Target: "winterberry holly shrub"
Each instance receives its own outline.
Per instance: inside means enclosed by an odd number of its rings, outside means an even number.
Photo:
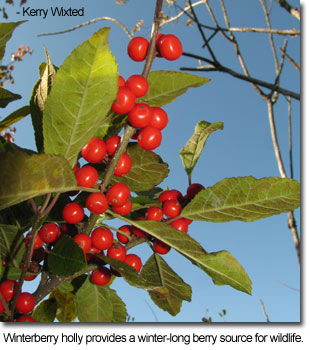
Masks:
[[[252,176],[220,179],[214,186],[209,187],[205,184],[191,183],[184,194],[177,188],[164,189],[159,186],[169,175],[169,166],[156,151],[164,137],[164,129],[169,121],[165,106],[173,102],[190,88],[199,88],[210,80],[187,73],[151,70],[152,59],[177,60],[182,53],[181,39],[169,34],[158,35],[155,28],[150,39],[138,37],[131,40],[125,53],[134,61],[145,61],[144,72],[133,72],[127,80],[119,75],[117,63],[108,45],[109,28],[102,28],[81,44],[66,58],[60,67],[55,67],[46,51],[46,62],[39,66],[40,77],[33,88],[29,105],[7,117],[6,123],[13,123],[22,115],[31,115],[37,151],[27,150],[1,139],[0,148],[0,256],[0,317],[2,321],[33,322],[59,321],[68,322],[77,319],[82,322],[125,322],[127,318],[126,306],[113,288],[113,280],[122,277],[130,286],[145,290],[157,306],[173,315],[179,314],[183,301],[191,302],[191,287],[165,262],[165,255],[174,250],[207,274],[216,285],[226,285],[251,295],[251,280],[243,267],[228,251],[208,252],[189,234],[192,221],[223,222],[237,220],[249,222],[296,209],[300,204],[300,187],[298,181],[273,177],[257,179]],[[223,122],[199,121],[192,136],[179,151],[186,175],[190,179],[207,139],[213,132],[223,129]],[[131,252],[132,248],[141,244],[150,252],[146,262]],[[23,291],[23,282],[35,278],[40,280],[37,289],[31,293]],[[5,107],[14,97],[7,97],[1,89],[0,106]],[[123,224],[116,227],[114,219],[121,220]]]

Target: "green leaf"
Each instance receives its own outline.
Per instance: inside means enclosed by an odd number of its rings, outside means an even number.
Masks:
[[[155,106],[160,107],[166,105],[170,103],[178,97],[183,94],[190,88],[199,87],[206,83],[210,81],[210,79],[201,77],[188,73],[177,72],[171,71],[151,71],[148,77],[149,88],[148,92],[145,96],[141,98],[141,102],[149,104],[151,106]]]
[[[82,147],[95,135],[98,128],[104,120],[117,94],[118,73],[115,59],[109,49],[107,37],[109,33],[109,28],[102,28],[89,39],[80,45],[68,56],[63,64],[57,72],[55,80],[51,91],[46,100],[44,109],[43,120],[44,147],[45,153],[63,155],[69,162],[72,167],[75,165],[79,153]]]
[[[126,322],[127,313],[125,305],[117,295],[115,291],[105,286],[104,287],[98,286],[90,282],[89,277],[75,295],[75,303],[77,312],[77,316],[80,322]]]
[[[229,252],[224,252],[209,253],[205,251],[201,245],[187,234],[178,230],[163,222],[147,221],[133,221],[123,216],[123,220],[147,232],[152,236],[162,241],[175,249],[194,264],[211,276],[215,284],[226,284],[236,289],[251,294],[251,282],[247,274],[240,264],[232,257],[231,257]]]
[[[297,181],[285,178],[280,178],[274,177],[258,179],[251,177],[240,177],[238,178],[227,178],[219,182],[213,186],[200,191],[188,205],[182,210],[182,216],[194,220],[198,220],[216,222],[225,222],[237,220],[249,222],[294,210],[300,205],[300,185]]]
[[[25,249],[24,239],[22,234],[16,226],[10,225],[6,225],[0,224],[0,254],[1,258],[5,260],[8,266],[18,268],[18,270],[23,257]],[[5,269],[2,270],[5,271]]]
[[[56,299],[56,317],[59,322],[71,322],[75,320],[77,315],[76,314],[75,304],[74,299],[74,294],[72,293],[64,293],[57,289],[56,289],[51,293],[50,298]]]
[[[32,94],[30,101],[30,107],[32,122],[35,134],[36,145],[39,152],[43,152],[43,119],[44,105],[48,95],[49,95],[52,86],[56,75],[56,69],[53,65],[46,49],[45,51],[47,63],[43,65],[40,65],[40,78],[35,85],[33,89]]]
[[[83,269],[86,265],[86,260],[84,252],[70,236],[63,236],[55,245],[53,249],[48,256],[48,265],[51,272],[60,276],[70,276]]]
[[[0,122],[0,132],[1,132],[8,128],[13,124],[17,122],[22,119],[29,114],[30,110],[29,106],[25,106],[20,108],[1,121]]]
[[[0,87],[0,106],[1,108],[5,108],[9,103],[22,98],[22,96],[11,92],[10,91]]]
[[[0,24],[0,61],[1,61],[5,53],[5,50],[6,44],[11,37],[15,29],[21,24],[25,22],[26,21],[21,21],[17,22],[1,23]]]
[[[38,322],[52,322],[55,320],[57,307],[56,301],[54,298],[50,298],[52,299],[43,300],[35,309],[32,314],[32,317]]]
[[[0,153],[0,162],[2,170],[0,173],[0,210],[18,203],[33,197],[52,192],[64,192],[76,189],[76,179],[66,159],[60,156],[46,155],[29,155],[23,152],[17,151],[11,152]]]
[[[166,291],[166,295],[163,293],[158,293],[158,291],[149,291],[150,296],[156,305],[162,309],[168,312],[174,316],[179,313],[182,305],[182,301],[185,300],[189,302],[191,301],[191,287],[182,280],[169,266],[162,257],[157,254],[153,254],[145,264],[142,269],[141,273],[141,277],[144,277],[154,281],[154,284],[161,284]]]
[[[137,143],[130,143],[127,148],[127,152],[130,157],[132,161],[132,166],[130,172],[126,175],[119,177],[114,176],[112,179],[112,183],[122,182],[129,186],[132,192],[152,190],[151,189],[155,186],[159,184],[168,176],[169,172],[168,164],[164,162],[160,156],[153,152],[142,149]]]
[[[128,118],[126,116],[113,113],[109,113],[107,116],[100,125],[98,129],[96,131],[95,136],[102,138],[102,139],[105,138],[116,135],[118,134],[126,123]]]
[[[181,149],[180,154],[181,159],[185,170],[189,177],[191,175],[204,147],[207,140],[211,133],[215,131],[223,128],[223,122],[210,123],[205,121],[199,121],[196,126],[194,133],[183,148]]]

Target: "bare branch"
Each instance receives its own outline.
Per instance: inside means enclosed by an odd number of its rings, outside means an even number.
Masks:
[[[280,50],[282,53],[294,67],[295,68],[299,71],[300,71],[300,67],[286,52],[285,53],[281,47]]]
[[[263,301],[260,299],[259,299],[263,313],[266,320],[266,322],[270,322],[269,318],[266,312]]]
[[[291,15],[299,20],[300,20],[300,10],[298,8],[294,8],[285,0],[276,0],[282,8],[283,8]]]

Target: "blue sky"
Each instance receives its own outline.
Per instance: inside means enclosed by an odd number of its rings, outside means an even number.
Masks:
[[[268,316],[272,322],[298,322],[300,318],[300,271],[290,231],[287,228],[287,214],[277,216],[252,223],[235,222],[222,224],[195,222],[190,226],[189,233],[209,252],[227,250],[243,265],[253,282],[253,295],[249,296],[225,286],[215,286],[209,277],[172,250],[165,258],[169,265],[193,288],[192,303],[184,302],[181,312],[174,318],[154,305],[146,292],[129,286],[119,278],[112,286],[127,305],[128,313],[138,322],[200,322],[202,317],[211,315],[214,321],[222,321],[217,314],[225,308],[227,312],[225,320],[229,322],[265,322],[259,299],[263,300]],[[224,121],[224,129],[211,135],[193,173],[192,181],[201,183],[205,186],[211,186],[226,177],[246,176],[251,175],[259,178],[279,175],[272,146],[268,121],[267,105],[248,83],[239,81],[222,73],[200,73],[199,75],[212,78],[211,82],[199,88],[190,90],[165,108],[169,117],[169,123],[163,134],[162,145],[155,151],[170,165],[170,174],[162,185],[186,192],[187,178],[178,153],[193,132],[197,121],[204,120],[211,122]],[[75,47],[103,26],[111,27],[109,39],[110,47],[118,62],[120,74],[125,77],[142,72],[143,64],[131,61],[126,54],[128,38],[118,26],[110,22],[100,22],[66,34],[38,38],[36,34],[63,30],[99,16],[109,16],[117,19],[131,30],[139,19],[144,19],[145,25],[137,35],[149,37],[153,15],[153,1],[131,0],[124,6],[118,5],[112,0],[102,2],[94,1],[70,0],[64,6],[85,7],[85,17],[70,17],[25,18],[15,14],[17,7],[9,9],[10,21],[28,19],[15,32],[7,47],[4,63],[9,61],[10,55],[20,44],[29,45],[34,51],[32,56],[25,57],[24,62],[16,64],[14,72],[15,84],[6,88],[23,96],[22,100],[12,103],[1,113],[1,117],[28,103],[33,86],[38,78],[38,65],[45,60],[44,46],[48,51],[54,64],[59,66]],[[273,58],[268,39],[265,34],[239,34],[241,48],[251,73],[258,78],[272,82],[275,77]],[[264,15],[258,1],[234,0],[227,7],[232,27],[266,27]],[[186,17],[163,28],[163,33],[172,33],[179,36],[183,44],[184,51],[204,55],[205,51],[197,28],[185,26]],[[287,102],[281,97],[275,108],[278,135],[286,170],[289,171],[287,118]],[[300,104],[292,100],[294,168],[295,179],[300,180]],[[35,149],[32,126],[29,117],[16,124],[17,132],[14,139],[18,145]],[[241,72],[233,49],[221,40],[214,40],[215,51],[223,62]],[[183,56],[179,61],[155,60],[152,70],[161,69],[178,71],[180,67],[196,67],[197,61]],[[284,29],[289,26],[299,28],[299,21],[291,19],[274,1],[274,14],[272,24],[274,28]],[[281,86],[299,92],[300,81],[297,71],[286,61]],[[27,5],[36,8],[48,8],[52,6],[63,6],[65,2],[56,0],[28,0]],[[299,62],[299,37],[289,40],[288,52]],[[138,247],[134,250],[146,261],[151,252],[147,247]],[[207,20],[202,9],[197,12],[202,22]],[[300,232],[300,211],[296,210],[296,219]],[[169,7],[165,12],[175,15],[175,8]],[[281,38],[275,42],[278,49],[285,39]],[[293,5],[298,5],[299,1],[289,1]]]

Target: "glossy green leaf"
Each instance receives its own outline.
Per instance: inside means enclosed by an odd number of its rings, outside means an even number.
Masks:
[[[16,226],[10,225],[6,225],[0,224],[0,255],[2,259],[5,259],[6,263],[9,267],[16,267],[18,270],[24,254],[25,249],[24,238],[22,234]],[[2,270],[5,272],[5,269]]]
[[[126,175],[119,177],[114,176],[112,179],[112,183],[122,182],[129,186],[132,192],[143,191],[151,190],[151,189],[159,184],[168,176],[169,172],[168,164],[164,162],[160,156],[153,152],[142,149],[137,143],[130,143],[126,151],[130,157],[132,161],[132,166],[130,172]]]
[[[10,91],[0,87],[0,108],[5,108],[9,103],[17,100],[22,98],[22,96],[21,95],[10,92]]]
[[[115,291],[105,286],[103,287],[93,284],[88,278],[77,292],[75,296],[75,303],[77,312],[77,316],[80,322],[126,322],[127,313],[125,305],[121,299],[117,295]]]
[[[205,121],[200,121],[196,125],[194,133],[183,148],[181,149],[180,154],[181,159],[185,170],[189,177],[191,175],[197,162],[200,157],[202,151],[209,136],[215,131],[223,128],[223,122],[210,123]]]
[[[193,220],[198,220],[216,222],[225,222],[237,220],[249,222],[291,211],[299,207],[300,203],[300,184],[295,180],[279,178],[275,177],[258,179],[251,177],[242,177],[238,178],[227,178],[219,182],[213,186],[200,191],[188,205],[182,210],[182,216],[186,217]]]
[[[25,117],[29,114],[30,110],[29,106],[25,106],[23,107],[22,107],[12,113],[4,119],[0,121],[0,132],[1,132],[8,128],[12,125]]]
[[[0,23],[0,61],[1,61],[5,53],[5,50],[6,44],[11,37],[15,29],[21,24],[25,22],[26,21],[21,21],[17,22],[12,22],[4,23]]]
[[[156,305],[162,309],[168,312],[174,316],[179,313],[182,305],[182,301],[185,300],[189,302],[191,301],[191,287],[183,281],[183,279],[176,274],[169,266],[162,257],[157,254],[153,254],[145,264],[142,269],[141,273],[141,277],[144,277],[155,282],[153,283],[161,285],[166,291],[166,295],[163,293],[158,293],[158,291],[149,291],[150,296]]]
[[[113,113],[109,113],[107,116],[100,125],[96,131],[95,136],[99,137],[103,139],[108,137],[111,136],[116,135],[119,133],[126,123],[128,119],[126,115],[120,115]]]
[[[152,236],[159,239],[170,246],[175,249],[194,264],[206,272],[213,280],[214,284],[226,284],[236,289],[251,294],[251,282],[246,272],[236,259],[231,256],[230,253],[225,251],[221,252],[209,253],[205,251],[201,245],[187,234],[178,230],[163,222],[147,221],[133,221],[123,217],[123,220],[147,232]]]
[[[39,152],[43,152],[43,119],[44,105],[48,95],[49,95],[52,86],[56,75],[56,69],[53,65],[51,61],[50,57],[47,51],[45,49],[46,58],[47,62],[43,65],[40,66],[40,77],[33,89],[32,94],[30,101],[30,109],[33,127],[34,129],[36,145]]]
[[[209,78],[200,77],[189,73],[185,73],[172,71],[151,71],[148,76],[149,88],[148,92],[145,96],[141,98],[141,102],[147,103],[151,106],[155,106],[160,107],[166,105],[170,103],[178,97],[183,94],[190,88],[199,87],[210,81]]]
[[[35,322],[52,322],[55,320],[57,307],[56,300],[53,298],[49,298],[51,299],[44,300],[36,307],[31,316],[37,321]]]
[[[44,194],[54,192],[64,192],[76,189],[76,179],[66,159],[60,156],[46,155],[31,155],[18,151],[15,152],[10,152],[0,153],[0,162],[1,166],[0,179],[0,210],[34,197]]]
[[[83,146],[95,135],[98,128],[105,119],[116,96],[118,87],[118,76],[117,65],[114,57],[109,49],[108,40],[109,28],[102,28],[75,49],[66,59],[57,72],[51,91],[46,100],[43,115],[43,124],[44,146],[45,153],[63,155],[69,162],[72,167],[75,165],[79,153]]]
[[[75,320],[77,315],[76,314],[75,304],[74,299],[74,294],[72,293],[64,293],[57,289],[55,289],[51,294],[51,298],[55,299],[56,303],[56,319],[60,322],[71,322]]]
[[[60,276],[70,276],[86,267],[86,262],[85,255],[83,251],[70,236],[63,236],[55,245],[53,249],[48,256],[48,265],[51,272]]]

